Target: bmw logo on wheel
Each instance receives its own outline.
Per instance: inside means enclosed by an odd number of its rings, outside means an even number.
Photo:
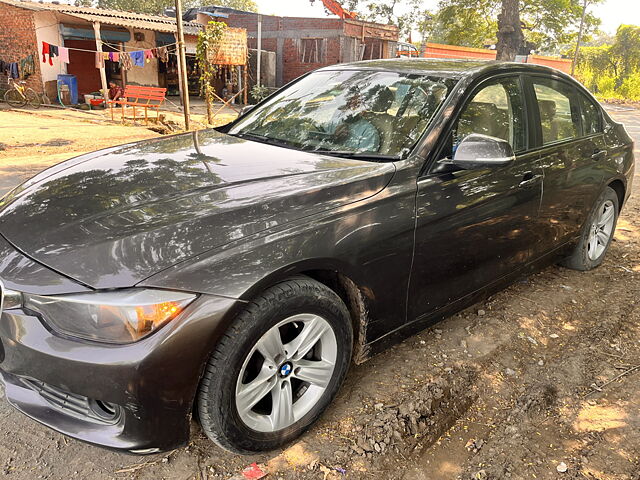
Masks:
[[[291,363],[287,362],[282,365],[279,370],[281,377],[286,377],[290,374],[292,370],[292,366]]]

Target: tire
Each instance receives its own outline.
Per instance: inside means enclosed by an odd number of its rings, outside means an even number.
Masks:
[[[11,89],[4,93],[4,100],[10,107],[15,108],[23,108],[26,104],[26,98],[21,95],[16,89]]]
[[[207,436],[220,447],[235,453],[245,454],[276,449],[296,439],[318,418],[333,399],[342,384],[351,360],[353,335],[349,312],[339,297],[325,285],[305,277],[296,277],[269,288],[248,304],[221,339],[210,357],[197,393],[197,412],[202,427]],[[317,337],[317,342],[303,340]],[[303,352],[313,345],[305,356]],[[331,357],[336,359],[331,367]],[[313,383],[301,379],[312,379]]]
[[[564,266],[575,270],[586,271],[598,267],[603,261],[614,235],[619,212],[619,201],[616,192],[607,186],[598,199],[584,226],[582,234],[579,241],[571,255],[560,263]]]
[[[29,89],[26,90],[25,95],[26,96],[28,105],[34,108],[40,108],[42,101],[41,95],[39,95],[33,90],[29,88]]]

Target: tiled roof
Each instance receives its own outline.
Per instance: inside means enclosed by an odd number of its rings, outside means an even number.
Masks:
[[[3,3],[30,10],[41,11],[55,11],[91,22],[98,22],[106,24],[164,32],[175,32],[177,27],[175,18],[166,16],[150,15],[116,10],[102,9],[90,7],[82,7],[64,4],[44,3],[37,3],[28,1],[12,0],[0,0],[0,3]],[[194,22],[183,22],[185,34],[195,35],[202,29],[202,25]]]

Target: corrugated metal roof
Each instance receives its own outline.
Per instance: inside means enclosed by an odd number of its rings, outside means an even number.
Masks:
[[[152,15],[121,11],[88,7],[80,7],[66,4],[38,3],[26,1],[12,0],[0,0],[0,3],[9,4],[21,8],[38,11],[55,11],[91,22],[97,22],[119,26],[164,32],[176,32],[177,27],[175,18],[166,16]],[[185,34],[195,35],[202,30],[202,25],[194,22],[183,22]]]

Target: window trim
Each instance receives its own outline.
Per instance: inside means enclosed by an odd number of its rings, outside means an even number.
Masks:
[[[455,114],[450,118],[448,123],[443,129],[433,150],[435,153],[430,155],[418,176],[418,179],[432,174],[438,162],[442,157],[443,149],[446,143],[446,139],[453,133],[453,129],[460,116],[470,102],[478,92],[490,84],[500,82],[508,79],[512,79],[516,81],[524,98],[523,105],[523,113],[524,127],[526,131],[525,140],[525,147],[521,150],[514,152],[518,158],[526,155],[532,151],[531,146],[531,130],[529,127],[531,122],[530,111],[530,107],[527,100],[523,73],[512,71],[486,77],[482,79],[477,83],[468,88],[463,97],[458,103]]]
[[[531,120],[532,121],[531,128],[533,140],[530,145],[532,153],[555,147],[569,145],[575,142],[580,142],[586,139],[595,137],[604,134],[605,123],[602,108],[598,102],[594,102],[592,98],[584,92],[579,84],[575,84],[568,80],[558,76],[548,76],[537,72],[526,76],[523,78],[527,92],[526,96],[530,102]],[[577,98],[580,115],[580,134],[576,137],[561,140],[547,144],[543,144],[541,119],[538,104],[537,98],[534,87],[534,79],[540,79],[561,84],[569,90],[574,98]],[[579,100],[581,96],[594,105],[597,109],[601,124],[602,131],[594,134],[585,135],[582,119],[582,106]]]
[[[578,96],[581,100],[580,105],[582,129],[582,138],[591,138],[600,135],[604,134],[605,127],[605,123],[602,111],[602,106],[584,93],[585,92],[578,91]],[[585,134],[585,129],[584,122],[582,122],[584,115],[583,104],[585,102],[591,105],[595,108],[599,122],[599,131],[594,133]]]

